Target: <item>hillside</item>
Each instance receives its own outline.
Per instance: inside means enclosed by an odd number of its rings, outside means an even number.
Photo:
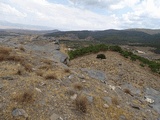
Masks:
[[[110,44],[127,45],[149,46],[153,47],[160,48],[160,34],[158,31],[157,34],[147,34],[147,33],[140,30],[105,30],[103,31],[67,31],[61,32],[63,31],[52,33],[47,34],[44,36],[50,36],[55,37],[62,40],[65,38],[65,40],[91,40],[105,43]],[[151,29],[150,31],[152,31]]]
[[[110,51],[88,54],[84,56],[75,58],[69,62],[66,54],[62,52],[63,46],[56,40],[52,38],[46,38],[34,36],[20,36],[7,40],[2,41],[0,47],[0,120],[69,120],[144,120],[155,120],[160,119],[160,108],[159,104],[160,100],[160,78],[159,74],[154,73],[146,66],[144,67],[139,65],[139,61],[133,61],[120,55],[118,52]],[[105,54],[106,59],[98,59],[96,58],[99,53]]]

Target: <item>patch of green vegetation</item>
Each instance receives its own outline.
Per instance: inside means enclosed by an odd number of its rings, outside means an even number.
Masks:
[[[108,46],[104,44],[101,44],[97,45],[93,46],[95,45],[89,45],[91,46],[81,48],[73,51],[69,51],[68,53],[71,60],[72,59],[76,58],[80,56],[87,55],[85,54],[97,53],[101,51],[107,51],[108,50]]]
[[[71,60],[80,56],[87,55],[85,54],[97,53],[101,51],[108,51],[106,50],[114,51],[119,53],[126,58],[130,58],[133,61],[139,60],[142,63],[139,65],[143,66],[147,65],[152,71],[160,74],[160,63],[159,63],[155,61],[151,61],[147,59],[140,56],[136,55],[131,52],[123,50],[120,46],[109,46],[105,44],[99,44],[97,45],[89,45],[91,46],[81,48],[73,51],[69,51],[68,54],[70,58],[70,60]]]

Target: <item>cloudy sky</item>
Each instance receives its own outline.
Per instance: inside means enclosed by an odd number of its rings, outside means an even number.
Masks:
[[[0,21],[6,21],[14,23],[26,24],[31,25],[47,26],[55,29],[64,30],[96,30],[113,29],[117,29],[140,28],[145,28],[160,29],[160,0],[0,0]]]

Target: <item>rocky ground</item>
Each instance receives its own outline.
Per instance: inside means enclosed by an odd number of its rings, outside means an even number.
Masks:
[[[0,120],[160,120],[160,76],[151,72],[147,67],[141,67],[138,61],[133,62],[128,59],[124,58],[117,53],[109,51],[104,52],[107,58],[103,60],[95,58],[97,54],[86,55],[73,60],[69,62],[66,54],[61,52],[59,42],[51,38],[40,37],[35,35],[29,36],[24,36],[14,37],[0,42],[0,116]]]

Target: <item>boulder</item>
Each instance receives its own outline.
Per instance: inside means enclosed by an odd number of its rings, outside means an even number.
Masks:
[[[106,82],[107,78],[106,79],[106,75],[103,71],[97,70],[91,70],[84,68],[80,69],[84,72],[85,72],[92,78],[97,79],[104,83]]]

